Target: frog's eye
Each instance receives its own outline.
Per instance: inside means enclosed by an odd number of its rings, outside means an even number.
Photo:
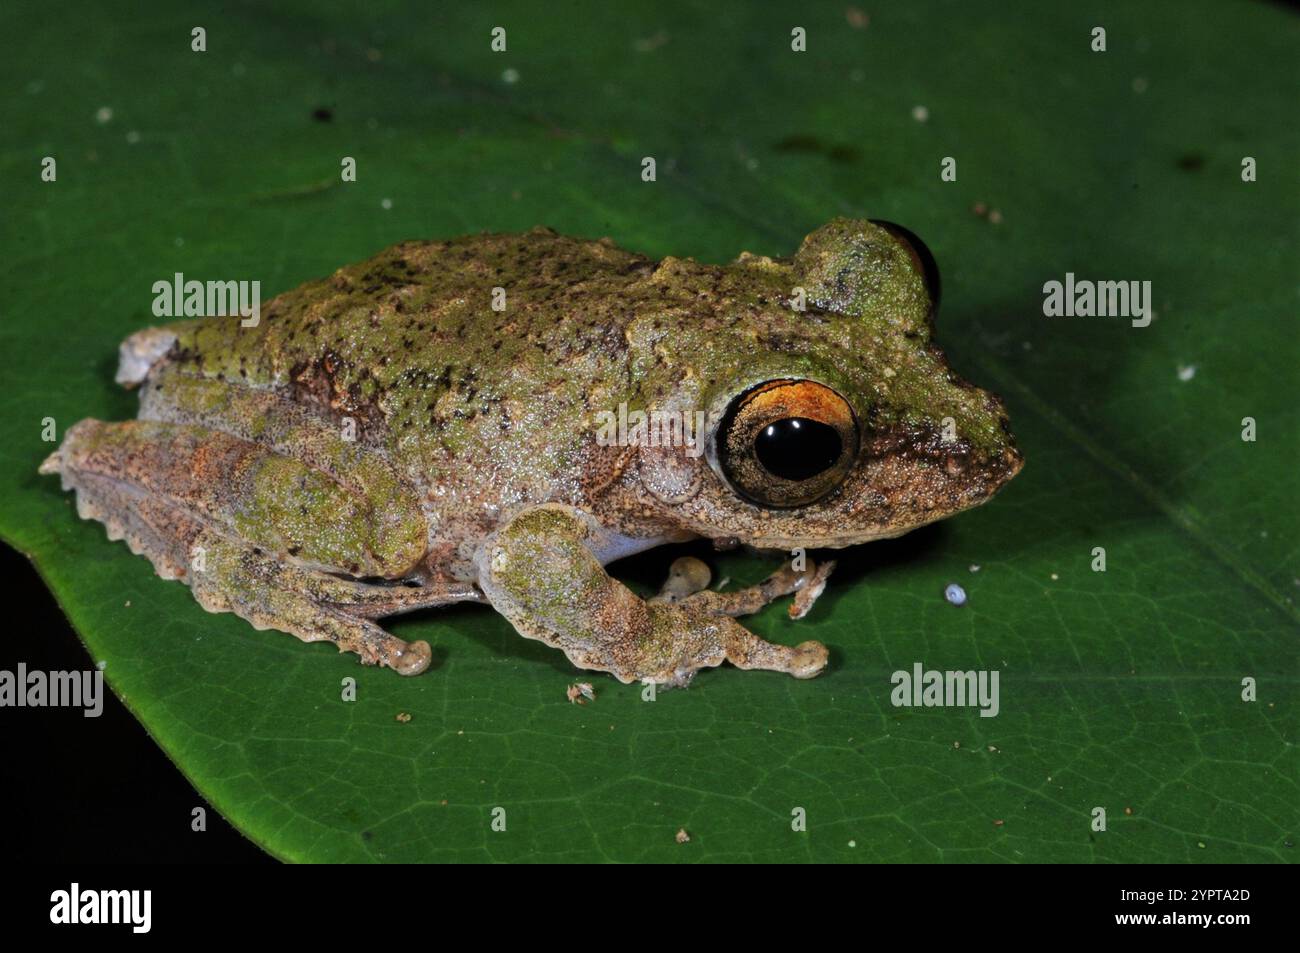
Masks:
[[[812,381],[783,379],[760,384],[734,399],[723,418],[716,437],[719,465],[736,490],[752,501],[769,507],[794,507],[813,502],[838,486],[850,472],[857,455],[859,439],[857,422],[849,404],[833,389]]]
[[[932,304],[932,312],[937,312],[941,295],[941,284],[938,266],[931,252],[922,240],[908,229],[891,222],[872,219],[872,223],[884,229],[901,242],[910,252],[916,269],[922,276]]]

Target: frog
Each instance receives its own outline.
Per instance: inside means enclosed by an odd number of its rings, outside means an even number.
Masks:
[[[956,375],[933,336],[941,286],[933,256],[916,234],[889,222],[835,217],[782,258],[744,252],[724,266],[634,253],[613,242],[565,236],[549,228],[404,242],[271,299],[254,322],[238,316],[190,318],[134,332],[120,346],[117,382],[140,393],[136,419],[74,423],[39,469],[75,493],[77,511],[151,561],[158,576],[187,583],[200,606],[311,642],[321,641],[406,676],[428,670],[434,654],[427,640],[404,641],[379,625],[388,616],[458,603],[489,604],[521,635],[560,650],[577,669],[609,673],[620,682],[680,686],[721,663],[808,679],[826,670],[830,652],[819,640],[789,646],[760,638],[737,620],[789,595],[791,616],[803,617],[826,586],[834,560],[806,558],[903,534],[989,501],[1022,467],[1003,400]],[[696,556],[676,561],[661,592],[644,598],[609,573],[610,563],[649,549],[691,541],[781,555],[781,566],[760,584],[722,592]],[[612,438],[606,423],[627,408],[684,424],[647,440],[644,427]]]

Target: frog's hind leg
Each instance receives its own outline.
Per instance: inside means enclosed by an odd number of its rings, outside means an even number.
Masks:
[[[418,675],[428,667],[432,656],[429,644],[422,640],[409,643],[383,630],[372,618],[477,597],[466,587],[411,588],[360,583],[279,560],[260,549],[205,532],[196,543],[203,548],[204,568],[189,575],[196,599],[209,611],[232,611],[259,629],[274,629],[291,634],[306,642],[331,641],[341,650],[356,653],[364,664],[386,666],[403,675]]]
[[[410,551],[375,545],[378,538],[366,532],[366,509],[301,464],[226,435],[193,427],[135,421],[113,424],[85,420],[69,430],[62,446],[41,467],[43,473],[61,473],[64,488],[76,490],[79,515],[104,522],[111,539],[125,539],[134,552],[148,556],[161,577],[184,580],[208,611],[232,611],[259,628],[275,628],[307,641],[332,641],[343,651],[356,652],[364,663],[386,665],[403,674],[417,674],[428,666],[431,655],[427,642],[406,643],[378,627],[372,619],[429,606],[484,599],[472,585],[452,582],[408,586],[402,581],[419,558]],[[302,497],[304,507],[272,505],[278,487],[293,490],[281,503]],[[350,568],[381,579],[373,583],[350,577]]]
[[[810,560],[804,570],[796,571],[791,564],[784,565],[761,583],[731,592],[722,593],[707,590],[711,574],[706,564],[693,557],[681,557],[671,565],[668,578],[658,595],[652,598],[651,602],[688,605],[713,615],[739,617],[755,613],[773,601],[787,595],[795,595],[788,614],[794,619],[803,618],[824,590],[828,579],[836,564],[833,560],[818,565]]]

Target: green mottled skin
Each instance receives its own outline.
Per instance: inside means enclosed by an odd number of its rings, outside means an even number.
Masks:
[[[833,386],[878,432],[922,443],[948,415],[976,461],[987,460],[989,473],[922,487],[927,497],[859,515],[854,540],[824,539],[794,526],[780,538],[813,546],[889,535],[962,507],[1001,481],[1003,455],[1012,449],[1000,404],[955,378],[930,340],[929,301],[905,250],[877,227],[839,219],[808,238],[800,255],[786,261],[749,256],[723,268],[670,258],[657,263],[608,243],[580,241],[540,229],[521,235],[481,235],[446,241],[405,243],[277,298],[264,308],[261,326],[249,330],[230,320],[179,326],[180,366],[236,383],[287,389],[306,395],[323,412],[382,427],[378,441],[425,498],[437,539],[489,531],[520,506],[552,500],[597,507],[585,488],[605,484],[621,461],[593,452],[594,414],[619,406],[714,408],[755,382],[777,377],[807,377]],[[674,514],[651,493],[632,488],[654,512],[649,528],[640,515],[613,529],[636,535],[682,532],[741,538],[756,521],[754,506],[715,526],[713,504]],[[788,305],[795,286],[807,288],[809,310],[797,312]],[[490,308],[494,286],[507,291],[504,312]],[[617,502],[620,512],[636,506],[624,490]]]
[[[172,444],[142,423],[115,438],[109,425],[84,429],[59,460],[68,486],[111,471],[249,545],[244,564],[260,566],[264,549],[299,567],[355,577],[475,584],[526,635],[560,645],[577,664],[631,676],[674,681],[725,656],[740,665],[816,674],[813,649],[757,648],[742,628],[689,608],[647,606],[605,575],[601,563],[660,543],[700,536],[770,548],[846,546],[900,533],[985,501],[1021,467],[998,400],[954,376],[932,339],[931,303],[910,251],[883,229],[866,222],[838,219],[815,231],[788,260],[746,255],[723,267],[670,258],[657,262],[601,242],[563,237],[549,230],[401,244],[267,302],[255,328],[231,318],[181,322],[126,342],[149,357],[147,372],[123,380],[143,384],[140,418],[189,435]],[[862,449],[842,485],[812,504],[785,509],[759,507],[733,490],[719,468],[715,450],[693,457],[678,447],[598,446],[597,415],[618,408],[705,411],[713,428],[734,398],[766,380],[808,379],[833,388],[853,409]],[[259,606],[253,615],[305,637],[302,610]],[[114,514],[120,503],[103,490],[90,515]],[[578,636],[592,628],[608,642],[594,649]],[[956,440],[941,439],[944,418],[953,418]],[[491,308],[496,287],[505,291],[504,310]],[[191,479],[197,469],[209,474],[213,486]],[[794,307],[803,288],[806,310]]]

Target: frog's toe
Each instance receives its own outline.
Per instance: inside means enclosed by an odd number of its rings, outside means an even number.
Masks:
[[[685,556],[677,559],[671,564],[668,576],[659,593],[648,601],[655,603],[675,603],[707,588],[711,579],[711,572],[707,564],[695,557]]]
[[[829,652],[825,645],[819,642],[810,640],[802,643],[793,650],[789,674],[797,678],[805,679],[814,677],[820,674],[828,664]]]
[[[405,648],[398,653],[388,663],[399,675],[410,676],[421,674],[428,668],[432,657],[432,652],[428,643],[423,639],[405,644]]]
[[[829,658],[828,650],[821,642],[807,641],[793,648],[768,642],[736,625],[730,633],[725,645],[726,659],[739,668],[779,671],[801,679],[814,678],[823,671]]]
[[[829,576],[836,566],[836,561],[828,561],[813,568],[801,577],[788,612],[791,619],[801,619],[806,616],[826,588]]]
[[[795,597],[789,611],[791,618],[802,618],[825,589],[828,577],[835,567],[835,561],[818,564],[810,560],[803,570],[795,570],[791,564],[784,565],[759,584],[730,592],[717,592],[705,590],[703,586],[697,591],[677,599],[652,601],[671,601],[702,610],[712,615],[738,617],[756,613],[776,599],[793,593]]]

